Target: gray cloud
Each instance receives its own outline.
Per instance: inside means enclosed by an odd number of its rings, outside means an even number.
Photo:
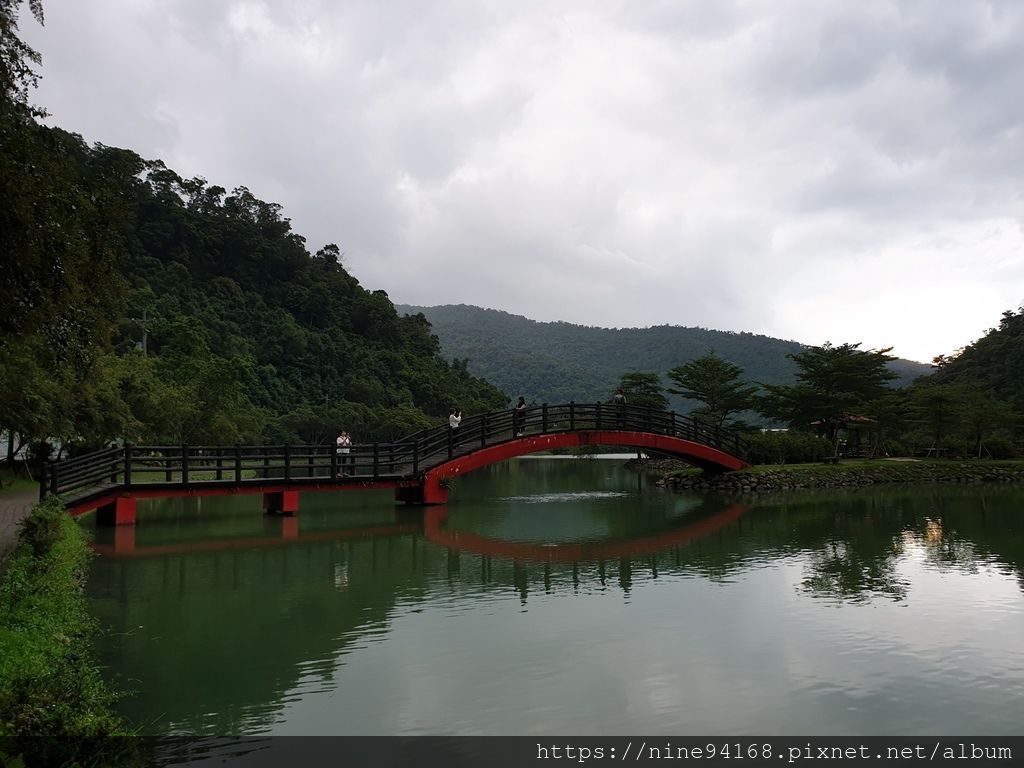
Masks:
[[[335,240],[357,278],[400,301],[477,303],[546,319],[619,326],[670,323],[755,331],[808,341],[860,341],[923,360],[968,343],[1024,299],[1021,175],[1024,170],[1024,103],[1016,96],[1024,59],[1024,9],[1014,2],[981,2],[754,0],[715,3],[633,2],[416,3],[141,0],[127,5],[108,2],[48,4],[46,29],[24,28],[45,59],[39,99],[58,123],[95,141],[124,146],[225,186],[243,185],[280,204],[313,249]]]

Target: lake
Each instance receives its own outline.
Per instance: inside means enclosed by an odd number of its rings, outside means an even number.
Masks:
[[[424,509],[397,506],[387,493],[304,494],[295,519],[262,515],[259,495],[141,502],[134,536],[102,528],[96,543],[120,550],[95,559],[88,586],[92,609],[104,628],[100,657],[118,686],[134,692],[120,707],[146,734],[573,735],[628,734],[770,735],[1019,734],[1024,711],[1024,488],[974,486],[891,487],[734,500],[666,491],[614,461],[531,459],[506,462],[458,479],[448,506]]]

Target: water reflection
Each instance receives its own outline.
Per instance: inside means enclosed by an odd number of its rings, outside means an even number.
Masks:
[[[266,518],[249,507],[178,501],[142,510],[133,541],[101,540],[90,583],[94,610],[109,630],[104,660],[138,693],[123,706],[152,733],[587,733],[621,731],[726,733],[761,732],[929,732],[956,727],[979,733],[961,718],[969,710],[986,733],[1008,732],[1023,716],[1024,673],[1012,638],[1024,636],[1024,538],[1020,489],[891,489],[767,498],[748,508],[711,497],[678,495],[636,486],[636,477],[600,462],[553,470],[536,460],[462,478],[452,505],[422,514],[396,509],[388,498],[308,496],[297,519]],[[980,624],[994,630],[982,637],[972,629]]]

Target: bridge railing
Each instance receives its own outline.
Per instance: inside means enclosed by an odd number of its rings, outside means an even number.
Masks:
[[[708,445],[739,457],[745,457],[749,450],[748,442],[737,432],[688,416],[627,404],[573,402],[568,404],[531,406],[519,411],[513,409],[466,417],[456,431],[441,427],[421,432],[407,438],[420,444],[420,458],[450,457],[476,447],[482,447],[525,436],[589,430],[634,431],[662,434]]]
[[[522,410],[510,409],[468,416],[456,431],[443,424],[395,442],[353,445],[347,454],[338,454],[334,445],[233,445],[229,446],[145,445],[110,448],[44,466],[40,493],[77,498],[137,486],[187,486],[200,483],[255,483],[330,480],[344,477],[371,480],[412,479],[456,456],[468,454],[481,448],[528,436],[581,431],[635,431],[668,435],[707,445],[739,457],[747,455],[748,443],[737,433],[688,416],[628,404],[571,402],[567,404],[531,406]]]
[[[377,480],[405,477],[417,473],[417,443],[374,443],[352,446],[348,454],[339,454],[334,445],[264,445],[202,446],[130,445],[107,449],[72,459],[45,464],[40,491],[41,496],[51,493],[63,497],[83,497],[119,489],[128,489],[143,486],[186,486],[219,482],[242,484],[263,483],[275,480],[286,482],[338,479],[344,476]]]

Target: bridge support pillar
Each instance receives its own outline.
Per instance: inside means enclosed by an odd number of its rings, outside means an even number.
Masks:
[[[266,513],[272,513],[288,515],[293,515],[297,513],[299,509],[299,491],[280,491],[278,492],[268,492],[263,494],[263,508]]]
[[[136,512],[137,502],[135,497],[118,497],[111,502],[97,508],[97,522],[101,525],[126,525],[131,526],[136,524]]]
[[[416,505],[429,505],[444,504],[448,502],[448,489],[441,485],[440,478],[427,475],[417,486],[396,487],[396,500]]]

